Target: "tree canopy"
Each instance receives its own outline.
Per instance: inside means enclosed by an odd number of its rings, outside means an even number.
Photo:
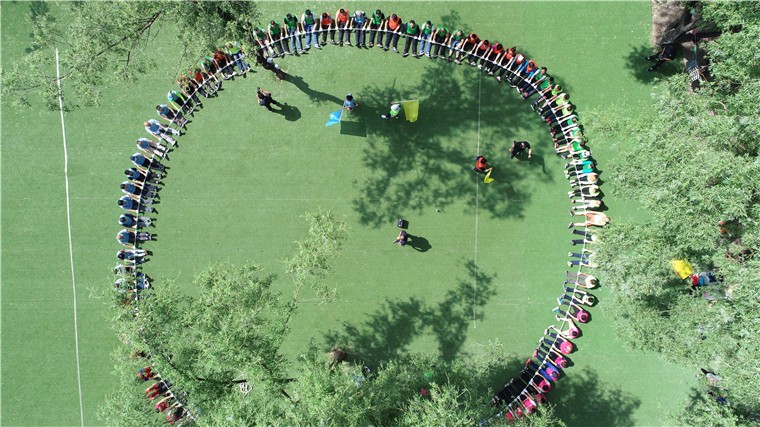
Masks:
[[[28,16],[32,30],[32,47],[25,56],[15,62],[10,70],[3,70],[3,97],[22,104],[29,104],[32,96],[41,95],[52,104],[58,92],[53,50],[60,49],[61,80],[70,90],[65,93],[76,94],[76,101],[89,105],[99,103],[102,89],[118,82],[131,81],[148,70],[155,68],[157,55],[169,55],[176,58],[177,68],[175,75],[216,47],[224,40],[247,40],[258,17],[255,3],[247,1],[160,1],[144,2],[57,2],[52,10],[46,2],[38,2]],[[150,43],[162,30],[176,33],[181,51],[156,50],[156,45]]]
[[[159,421],[141,390],[152,382],[135,384],[135,372],[148,364],[172,385],[171,390],[202,424],[233,426],[270,425],[395,425],[406,426],[429,425],[459,426],[472,425],[494,416],[498,410],[489,405],[489,397],[496,391],[489,387],[521,364],[508,356],[499,344],[491,344],[481,356],[448,362],[423,354],[405,354],[370,367],[364,365],[363,359],[368,356],[337,348],[329,353],[310,342],[293,361],[282,352],[282,344],[290,332],[289,319],[297,312],[303,293],[308,289],[327,302],[336,292],[324,283],[348,233],[345,222],[328,211],[303,216],[309,225],[307,236],[296,244],[295,253],[284,263],[293,283],[293,293],[286,295],[274,290],[275,277],[253,264],[238,266],[223,263],[209,266],[196,277],[193,285],[197,293],[189,294],[174,283],[161,283],[142,292],[138,306],[117,304],[114,325],[124,345],[113,353],[119,383],[99,411],[99,418],[108,425],[123,426],[151,425]],[[558,425],[551,406],[546,406],[535,416],[520,421],[519,425],[541,426]],[[491,425],[503,425],[504,419],[494,418]]]
[[[751,425],[760,411],[756,385],[760,377],[756,368],[760,346],[754,338],[760,325],[756,307],[760,292],[760,256],[756,255],[760,242],[760,163],[758,159],[760,123],[758,64],[760,13],[757,2],[709,2],[704,4],[704,17],[717,25],[725,33],[706,44],[713,80],[694,93],[687,92],[687,75],[673,76],[659,87],[649,108],[636,118],[613,112],[593,117],[589,122],[589,137],[615,142],[620,156],[612,160],[605,174],[617,195],[637,200],[648,218],[641,222],[613,222],[604,233],[600,251],[601,279],[614,292],[614,300],[603,306],[614,313],[619,333],[631,348],[654,350],[676,363],[715,372],[723,379],[709,388],[713,395],[706,394],[707,380],[703,379],[705,390],[697,390],[689,406],[673,418],[682,424]],[[671,259],[686,259],[699,271],[713,271],[722,283],[693,290],[670,269]],[[718,402],[718,397],[727,397],[728,403]]]

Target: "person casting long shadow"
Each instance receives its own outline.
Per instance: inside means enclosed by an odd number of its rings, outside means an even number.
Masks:
[[[319,104],[327,102],[339,105],[343,105],[343,100],[333,95],[311,89],[308,84],[301,76],[289,75],[285,81],[292,83],[301,91],[308,96],[311,101]]]
[[[518,160],[522,161],[526,161],[532,164],[537,164],[541,166],[542,171],[544,174],[548,174],[547,170],[546,169],[545,161],[544,157],[537,154],[533,154],[530,158],[518,158]]]
[[[286,103],[282,103],[279,105],[280,109],[278,110],[272,110],[274,113],[282,115],[288,121],[298,121],[301,117],[301,113],[299,109]]]
[[[427,239],[423,237],[409,234],[408,235],[407,245],[420,252],[424,252],[428,251],[432,247]]]

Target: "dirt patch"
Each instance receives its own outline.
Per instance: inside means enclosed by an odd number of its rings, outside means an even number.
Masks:
[[[681,20],[686,11],[680,2],[671,0],[652,0],[652,43],[655,45],[659,45],[663,35],[670,29],[673,23]]]
[[[696,15],[692,15],[681,2],[674,0],[652,0],[652,29],[651,36],[653,45],[659,46],[665,43],[676,41],[675,42],[681,56],[684,66],[686,66],[688,61],[696,59],[698,64],[705,64],[705,52],[702,48],[702,46],[698,46],[695,53],[695,46],[693,37],[684,33],[692,29],[700,18]],[[712,39],[704,37],[701,37],[700,45],[707,42]]]

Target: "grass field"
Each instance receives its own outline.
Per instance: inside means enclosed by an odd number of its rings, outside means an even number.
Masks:
[[[197,113],[167,163],[170,168],[157,210],[155,255],[145,268],[157,281],[174,280],[189,285],[194,274],[213,261],[256,262],[277,275],[280,287],[289,286],[281,264],[307,229],[300,215],[321,208],[346,216],[352,231],[331,279],[338,288],[338,301],[328,305],[305,304],[286,346],[291,355],[303,350],[311,338],[321,346],[346,343],[375,363],[408,351],[432,351],[448,359],[475,353],[491,340],[499,340],[512,355],[529,355],[545,327],[554,322],[551,311],[561,287],[569,245],[566,187],[561,160],[553,154],[543,125],[510,88],[478,74],[474,68],[387,53],[329,46],[323,51],[280,61],[291,78],[280,84],[264,69],[224,84],[224,90]],[[73,295],[69,263],[61,124],[58,111],[13,108],[2,102],[2,425],[80,425],[74,332]],[[171,44],[155,43],[163,69],[132,84],[109,89],[99,108],[74,108],[65,115],[69,162],[73,254],[76,282],[81,386],[85,425],[98,425],[94,414],[104,393],[112,386],[110,350],[119,344],[107,326],[108,309],[91,295],[110,285],[114,260],[118,189],[136,138],[143,136],[142,123],[171,86]],[[453,22],[518,47],[550,71],[566,88],[582,114],[617,106],[635,113],[652,88],[630,68],[630,52],[648,44],[650,3],[506,3],[407,2],[362,4],[410,19]],[[693,378],[681,368],[659,361],[656,355],[625,351],[603,309],[606,290],[595,291],[601,300],[573,358],[575,365],[551,395],[568,425],[664,425],[666,412],[686,398]],[[30,45],[25,17],[30,4],[2,2],[2,67],[6,67]],[[349,134],[323,124],[348,91],[361,103]],[[392,99],[421,99],[419,122],[385,122],[379,118]],[[391,245],[400,216],[410,221],[410,233],[428,241],[421,251]],[[287,115],[272,114],[255,104],[255,87],[264,87],[289,106]],[[496,183],[485,185],[469,170],[478,151],[494,163]],[[513,139],[528,139],[534,146],[534,161],[509,160],[506,152]],[[606,200],[615,220],[635,220],[645,214],[623,200]],[[306,9],[307,3],[262,3],[263,19]],[[562,16],[568,31],[554,36],[545,24],[547,16]],[[592,138],[591,144],[601,166],[614,153]],[[332,12],[341,4],[328,2],[319,6]],[[604,176],[607,185],[614,186],[614,177]]]

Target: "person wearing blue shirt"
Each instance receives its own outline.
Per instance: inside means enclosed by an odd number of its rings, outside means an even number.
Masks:
[[[122,209],[129,211],[136,211],[139,209],[140,211],[151,212],[154,210],[150,205],[152,205],[152,201],[148,199],[149,200],[143,200],[142,204],[136,199],[129,196],[130,195],[125,195],[118,200],[117,203]]]
[[[356,36],[356,46],[359,47],[367,48],[365,39],[366,33],[365,27],[366,27],[368,23],[366,13],[361,10],[357,10],[353,16],[352,20],[354,29]]]
[[[135,217],[133,214],[126,213],[119,216],[119,225],[126,227],[133,227],[137,225],[141,227],[145,227],[150,226],[152,221],[150,217],[143,216]]]
[[[136,166],[140,167],[144,167],[146,168],[151,166],[151,161],[144,156],[145,155],[138,153],[134,153],[130,158],[130,159]]]
[[[136,144],[139,149],[150,155],[157,155],[163,158],[167,153],[167,148],[160,144],[156,142],[146,138],[141,138],[137,140]]]
[[[149,133],[159,138],[163,139],[172,145],[176,144],[176,141],[171,137],[167,134],[180,135],[179,131],[175,129],[161,125],[158,121],[154,119],[150,119],[144,123],[145,130]]]
[[[164,104],[156,105],[156,110],[159,116],[169,121],[170,124],[175,123],[179,126],[183,127],[187,124],[187,120],[177,111]]]
[[[135,238],[135,234],[125,229],[122,229],[118,234],[117,232],[116,238],[117,240],[120,244],[125,246],[134,244]]]
[[[347,94],[347,95],[343,105],[344,106],[342,107],[350,112],[354,110],[359,104],[355,101],[351,93]]]

